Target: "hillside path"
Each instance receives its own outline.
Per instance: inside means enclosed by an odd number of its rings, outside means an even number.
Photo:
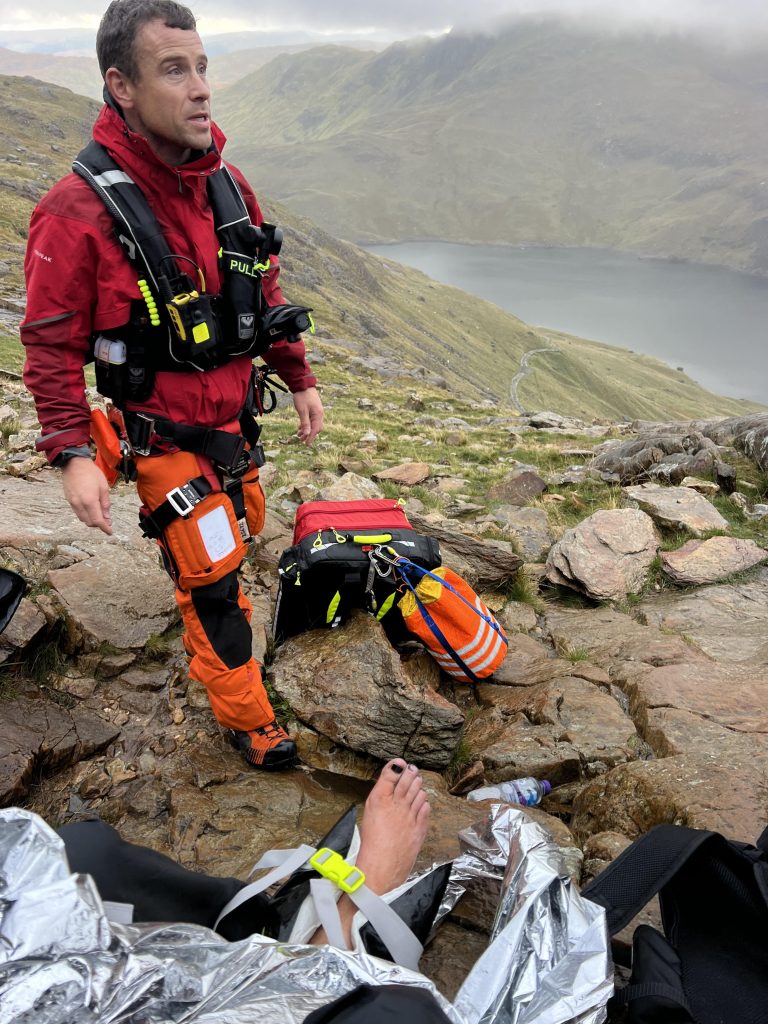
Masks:
[[[519,384],[529,371],[529,360],[533,355],[546,352],[559,351],[559,349],[552,347],[546,347],[527,351],[522,355],[519,371],[513,378],[510,384],[510,402],[519,414],[525,414],[526,410],[522,406],[518,398],[518,388]]]

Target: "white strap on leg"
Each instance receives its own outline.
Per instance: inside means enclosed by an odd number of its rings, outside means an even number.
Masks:
[[[362,885],[352,893],[348,894],[350,898],[374,928],[396,963],[417,972],[420,958],[424,948],[414,934],[387,902],[380,896],[374,893],[366,885]]]
[[[264,891],[277,882],[290,875],[307,864],[308,859],[316,852],[315,848],[308,845],[302,845],[293,850],[268,850],[254,866],[247,877],[251,877],[255,871],[265,868],[273,868],[267,874],[257,881],[244,886],[224,907],[219,914],[214,925],[214,931],[226,916],[256,895]]]
[[[414,934],[386,901],[364,884],[364,874],[358,869],[353,868],[338,855],[327,849],[321,849],[309,862],[324,878],[310,882],[310,890],[320,924],[324,927],[328,941],[332,945],[346,949],[338,906],[334,888],[345,893],[376,931],[396,963],[416,971],[423,947]]]
[[[349,947],[344,936],[337,904],[341,891],[326,879],[319,878],[310,880],[311,896],[321,925],[325,932],[328,944],[346,951]]]

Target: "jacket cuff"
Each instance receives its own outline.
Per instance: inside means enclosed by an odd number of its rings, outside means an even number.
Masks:
[[[292,394],[307,390],[311,388],[317,387],[317,378],[310,372],[302,378],[289,384],[289,390]]]
[[[89,447],[90,437],[88,429],[78,428],[69,428],[50,433],[39,438],[35,443],[36,450],[45,454],[49,463],[53,464],[57,457],[66,449]]]

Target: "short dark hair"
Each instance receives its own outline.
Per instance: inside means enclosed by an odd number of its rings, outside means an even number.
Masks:
[[[147,23],[160,19],[167,27],[194,31],[196,27],[195,17],[189,9],[174,0],[112,0],[101,21],[96,38],[96,49],[102,78],[109,67],[115,67],[134,82],[138,80],[138,64],[135,45],[138,32]]]

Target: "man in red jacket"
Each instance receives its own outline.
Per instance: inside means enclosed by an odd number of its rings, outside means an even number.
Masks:
[[[130,241],[120,235],[106,202],[83,177],[71,173],[54,186],[33,212],[25,267],[28,301],[21,333],[27,354],[24,379],[36,402],[42,433],[37,445],[61,471],[66,498],[81,522],[111,534],[109,488],[105,477],[90,456],[91,414],[85,398],[83,368],[98,344],[106,345],[110,360],[128,359],[127,387],[140,377],[146,386],[122,392],[121,405],[132,445],[146,536],[156,537],[176,587],[191,675],[206,686],[214,714],[249,763],[270,769],[294,763],[296,746],[277,724],[251,651],[250,606],[237,581],[247,537],[263,525],[264,497],[258,480],[259,450],[248,414],[253,352],[234,345],[220,326],[227,313],[227,277],[207,180],[222,168],[223,135],[211,119],[206,57],[190,10],[170,0],[113,0],[103,18],[96,41],[107,101],[94,126],[93,137],[117,168],[94,176],[106,196],[116,186],[140,186],[171,252],[163,268],[175,285],[187,274],[189,289],[171,300],[178,312],[209,310],[186,348],[205,350],[200,358],[179,356],[180,343],[162,301],[137,274]],[[309,444],[322,429],[323,409],[300,339],[276,341],[263,356],[289,386],[299,418],[299,438]],[[267,308],[283,304],[275,255],[267,262],[251,259]],[[228,165],[229,172],[253,226],[264,223],[258,203],[240,172]]]

